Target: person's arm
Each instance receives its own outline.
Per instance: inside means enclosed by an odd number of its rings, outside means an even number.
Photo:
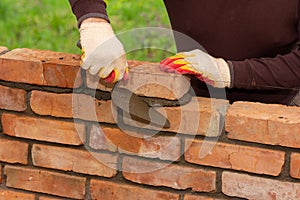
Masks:
[[[127,77],[128,69],[125,52],[123,46],[119,40],[115,35],[108,18],[106,11],[106,3],[102,0],[69,0],[72,10],[78,21],[78,26],[80,34],[80,42],[82,50],[81,64],[80,64],[83,69],[88,70],[91,74],[96,75],[108,82],[115,82]]]
[[[242,61],[229,61],[230,71],[231,73],[232,87],[236,88],[253,89],[267,89],[300,88],[300,53],[299,48],[285,55],[279,55],[274,58],[269,58],[249,59]]]
[[[195,76],[199,79],[214,87],[222,88],[223,87],[247,89],[300,89],[300,42],[299,40],[296,49],[284,55],[278,55],[273,58],[258,58],[246,59],[242,61],[230,61],[224,62],[224,59],[220,58],[215,58],[200,50],[196,50],[188,52],[182,52],[176,55],[166,59],[161,62],[161,70],[168,72],[175,72],[183,74],[190,74]],[[299,19],[298,36],[300,41],[300,21]]]
[[[300,88],[300,6],[298,6],[298,40],[297,45],[293,51],[284,55],[278,55],[273,58],[259,58],[247,59],[243,61],[230,61],[228,62],[230,69],[232,80],[231,85],[236,88],[255,89],[271,89]],[[282,30],[283,32],[286,30]]]
[[[300,50],[298,49],[291,52],[285,55],[279,55],[273,58],[259,58],[247,59],[243,61],[227,61],[227,64],[223,58],[215,58],[204,52],[199,49],[188,52],[182,52],[166,59],[161,62],[161,69],[166,72],[174,72],[182,74],[190,74],[195,76],[199,79],[214,87],[222,88],[223,87],[249,89],[285,89],[300,88]]]
[[[109,19],[106,10],[106,5],[104,1],[102,0],[69,0],[69,2],[73,12],[77,19],[78,23],[78,27],[80,27],[81,23],[85,20],[89,18],[100,18],[104,19],[109,22]]]

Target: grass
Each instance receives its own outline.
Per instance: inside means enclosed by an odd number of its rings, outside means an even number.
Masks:
[[[79,49],[76,47],[76,43],[79,38],[79,34],[75,17],[72,12],[67,0],[1,0],[0,3],[0,46],[6,46],[10,49],[19,48],[24,48],[45,49],[49,50],[73,53],[80,53]],[[121,0],[107,0],[108,4],[107,10],[109,14],[112,26],[117,34],[137,28],[153,26],[170,28],[170,25],[164,5],[162,0],[155,0],[150,2]],[[125,35],[123,40],[120,38],[124,43],[125,49],[128,45],[132,49],[135,45],[140,47],[153,45],[168,49],[170,47],[174,51],[174,44],[169,42],[166,38],[161,38],[159,34],[149,35],[149,33],[142,35],[138,32],[140,39],[138,40],[140,44],[136,44],[136,39]],[[128,53],[128,59],[144,60],[153,61],[158,61],[171,54],[163,50],[151,49],[143,49]]]
[[[0,0],[0,14],[1,12],[0,27],[1,32],[0,39],[1,45],[6,46],[10,49],[21,47],[35,48],[40,49],[47,49],[57,51],[62,51],[76,53],[80,52],[76,48],[74,44],[79,36],[76,27],[76,21],[72,14],[67,1],[55,0]]]

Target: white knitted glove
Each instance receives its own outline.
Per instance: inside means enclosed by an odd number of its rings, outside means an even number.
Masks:
[[[204,52],[198,49],[188,52],[182,52],[168,58],[160,62],[160,67],[162,71],[169,72],[174,72],[180,74],[187,74],[196,76],[197,78],[210,85],[219,88],[230,87],[231,79],[229,67],[227,63],[224,59],[220,58],[215,58]]]
[[[80,30],[80,40],[82,48],[83,54],[81,60],[81,67],[84,69],[89,71],[92,75],[98,74],[100,78],[104,79],[108,82],[113,82],[121,80],[125,76],[127,76],[128,68],[125,52],[123,46],[119,40],[115,35],[113,30],[111,26],[108,22],[86,22],[81,24]]]

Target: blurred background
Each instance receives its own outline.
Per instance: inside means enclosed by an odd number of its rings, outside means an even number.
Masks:
[[[80,50],[76,46],[79,36],[76,19],[72,12],[67,0],[0,0],[0,46],[5,46],[10,49],[19,48],[25,48],[42,49],[79,54]],[[116,34],[135,28],[152,26],[159,27],[170,28],[170,24],[165,7],[162,0],[145,1],[131,0],[106,0],[108,5],[107,9],[111,22]],[[127,55],[128,59],[154,61],[158,61],[170,55],[170,52],[165,52],[160,50],[144,49]],[[164,43],[164,39],[158,37],[153,40],[153,36],[148,42]],[[175,49],[175,44],[166,43],[168,45]]]

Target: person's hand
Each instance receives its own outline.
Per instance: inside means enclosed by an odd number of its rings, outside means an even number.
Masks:
[[[219,88],[230,87],[230,82],[231,80],[229,68],[227,62],[221,58],[215,58],[204,52],[197,49],[192,51],[179,53],[164,60],[160,61],[160,69],[165,72],[183,74],[187,74],[196,76],[197,78],[210,85]]]
[[[88,20],[83,21],[79,30],[80,32],[80,39],[82,50],[81,67],[86,70],[87,70],[93,75],[99,74],[97,75],[103,79],[107,82],[115,82],[127,77],[128,70],[128,66],[125,53],[123,46],[119,40],[115,35],[113,30],[110,24],[106,21],[99,18],[100,19]]]

